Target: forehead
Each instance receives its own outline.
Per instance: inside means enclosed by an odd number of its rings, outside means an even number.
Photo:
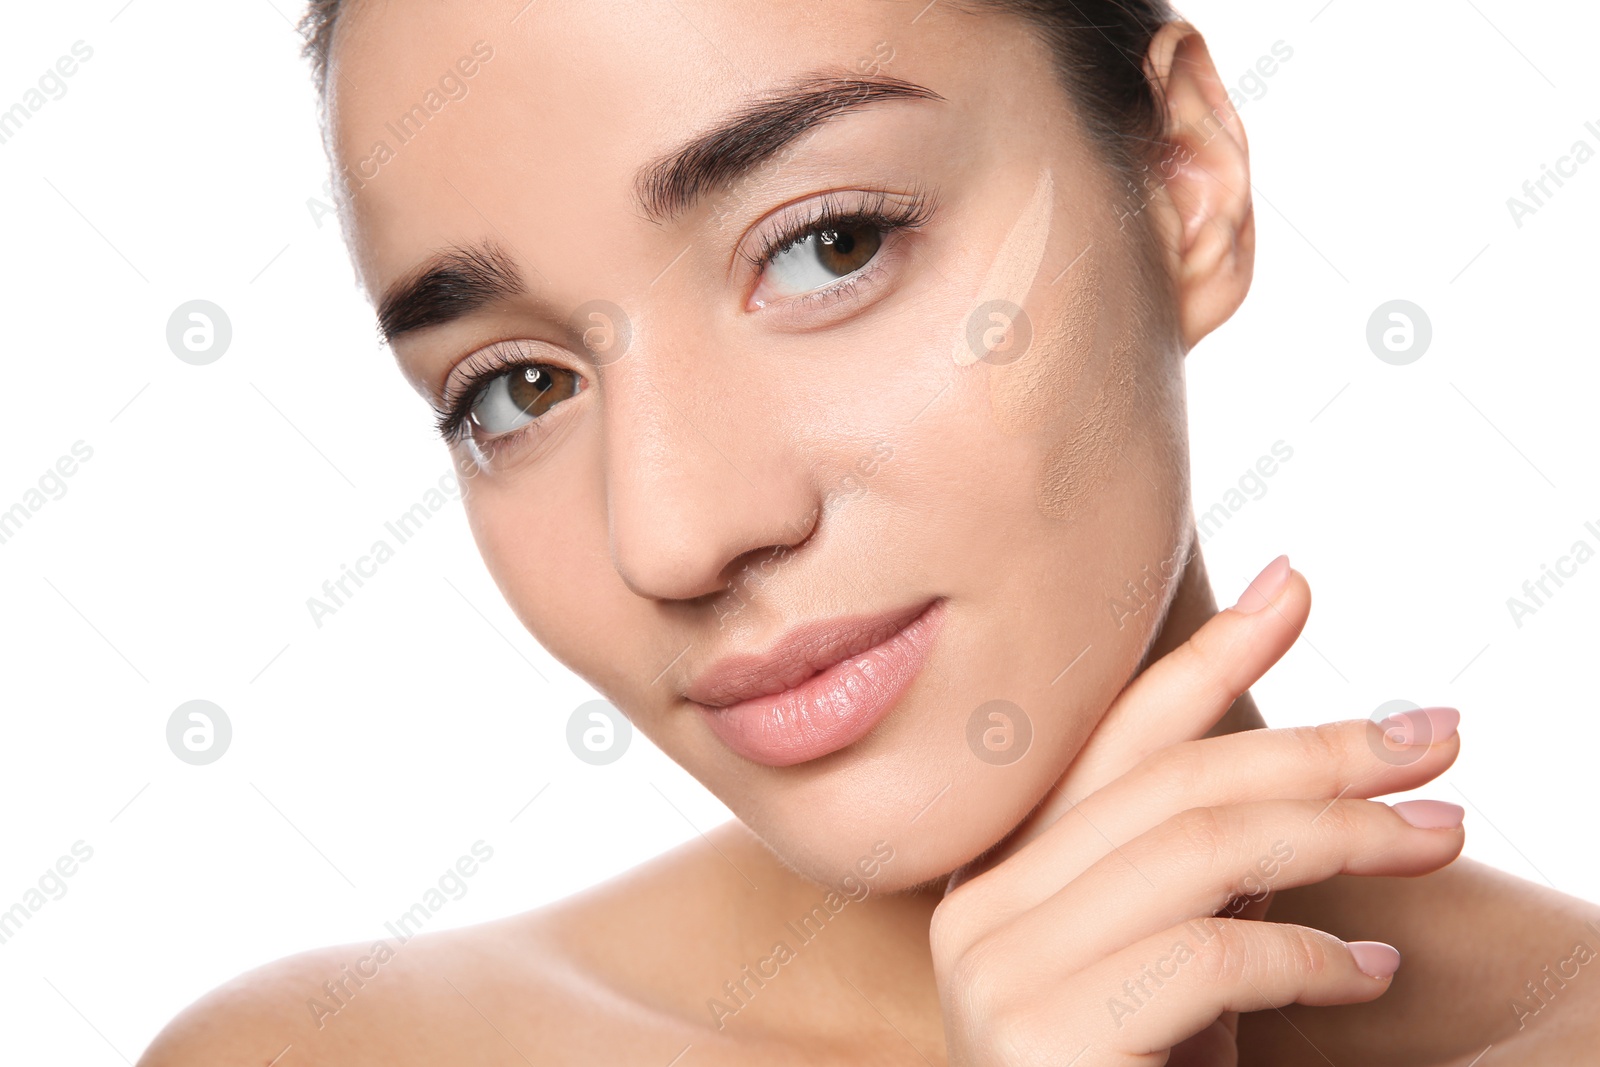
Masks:
[[[562,268],[577,271],[606,227],[643,226],[633,186],[637,170],[727,116],[741,102],[823,68],[838,75],[886,74],[927,86],[948,99],[942,121],[978,123],[982,114],[1038,109],[1037,85],[1025,76],[1049,69],[1042,47],[1018,20],[976,15],[939,0],[537,0],[495,0],[467,5],[424,0],[359,0],[344,15],[334,46],[329,82],[330,133],[337,166],[351,189],[356,259],[368,288],[377,291],[433,248],[496,236],[537,272],[549,246],[562,248]]]

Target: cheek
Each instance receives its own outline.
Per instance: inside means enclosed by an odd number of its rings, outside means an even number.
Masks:
[[[591,635],[607,632],[606,620],[623,609],[615,603],[616,590],[626,595],[612,568],[602,508],[594,492],[594,476],[580,476],[575,466],[581,462],[582,442],[571,441],[551,458],[554,462],[523,470],[478,474],[466,481],[465,511],[476,545],[494,582],[520,622],[553,657],[587,678],[606,650]]]
[[[990,414],[999,433],[1029,441],[1037,455],[1036,512],[1048,519],[1072,523],[1095,510],[1093,505],[1120,468],[1128,477],[1164,487],[1173,467],[1150,446],[1157,434],[1138,434],[1140,414],[1154,422],[1171,420],[1165,405],[1143,405],[1141,396],[1153,399],[1163,391],[1149,387],[1143,376],[1166,373],[1156,352],[1157,341],[1140,315],[1130,279],[1106,280],[1119,268],[1102,266],[1091,250],[1056,283],[1066,289],[1037,316],[1044,321],[1022,356],[1011,362],[989,366]]]
[[[1103,361],[1104,374],[1099,387],[1085,406],[1071,405],[1071,426],[1046,456],[1037,495],[1040,510],[1048,517],[1067,521],[1085,512],[1093,496],[1107,484],[1131,432],[1134,416],[1136,340],[1125,337],[1114,344]]]
[[[1055,307],[1046,307],[1044,314],[1028,321],[1037,323],[1035,334],[1020,357],[1005,363],[992,363],[989,369],[990,411],[997,429],[1007,437],[1059,437],[1072,425],[1074,412],[1081,413],[1097,383],[1084,384],[1086,377],[1092,377],[1103,346],[1104,320],[1101,271],[1092,251],[1077,262],[1057,284],[1067,287]]]

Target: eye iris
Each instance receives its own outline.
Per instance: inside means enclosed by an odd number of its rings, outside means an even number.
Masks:
[[[533,421],[557,404],[577,393],[581,379],[573,372],[553,366],[528,364],[513,368],[495,377],[480,393],[471,410],[471,420],[477,428],[492,436],[507,433]]]
[[[875,229],[869,226],[857,226],[848,228],[827,228],[817,235],[817,252],[819,260],[826,269],[842,276],[860,269],[875,255],[881,245],[882,235]]]
[[[521,373],[508,375],[508,391],[512,402],[517,409],[532,415],[541,414],[549,405],[535,409],[550,393],[554,384],[552,377],[541,367],[530,366],[522,369]]]

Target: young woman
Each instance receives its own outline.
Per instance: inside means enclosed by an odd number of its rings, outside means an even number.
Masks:
[[[404,375],[438,409],[478,545],[500,588],[530,632],[728,805],[739,819],[628,874],[560,903],[476,927],[300,954],[240,976],[173,1020],[140,1064],[984,1064],[1571,1064],[1600,1037],[1600,983],[1577,977],[1600,940],[1600,909],[1461,859],[1460,807],[1372,799],[1429,783],[1458,756],[1457,712],[1441,707],[1308,729],[1266,730],[1246,691],[1295,641],[1310,611],[1310,586],[1281,556],[1220,612],[1201,563],[1190,501],[1183,370],[1186,353],[1237,309],[1251,281],[1254,235],[1246,139],[1200,36],[1158,0],[483,2],[476,5],[316,0],[308,17],[352,251]],[[331,987],[339,1010],[307,1011]]]

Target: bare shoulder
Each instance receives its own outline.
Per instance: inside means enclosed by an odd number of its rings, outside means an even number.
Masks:
[[[695,1012],[677,1010],[670,985],[694,964],[684,950],[697,937],[693,918],[680,912],[664,923],[661,901],[706,900],[706,846],[679,848],[572,897],[534,910],[473,926],[368,942],[354,942],[297,953],[246,971],[201,997],[171,1020],[146,1050],[136,1067],[302,1067],[382,1065],[390,1067],[469,1061],[487,1067],[604,1062],[669,1062],[691,1041],[704,1050],[706,1036]]]
[[[447,1046],[454,1055],[485,1064],[543,1062],[533,1056],[533,1041],[562,1008],[561,962],[539,936],[540,924],[526,915],[472,927],[369,942],[355,942],[302,952],[258,966],[213,989],[173,1018],[144,1053],[137,1067],[183,1067],[233,1063],[279,1067],[330,1064],[441,1062],[434,1054]]]

